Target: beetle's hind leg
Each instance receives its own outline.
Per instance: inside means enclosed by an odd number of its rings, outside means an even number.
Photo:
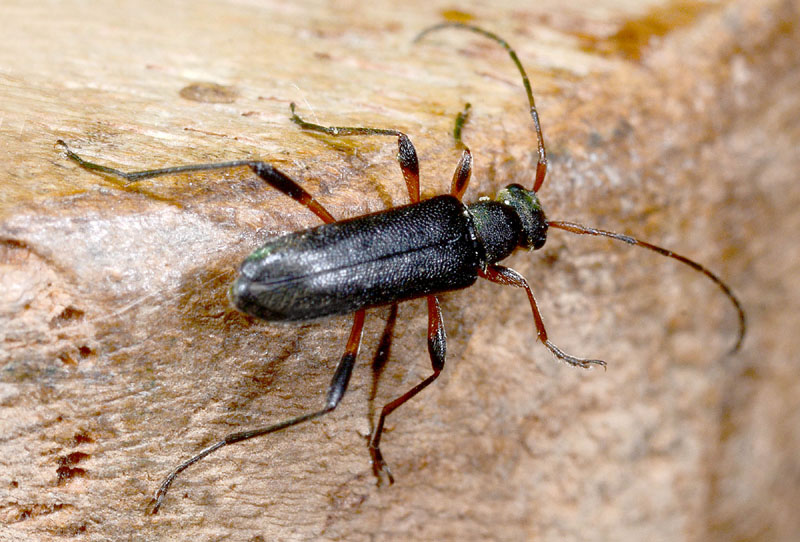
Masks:
[[[419,170],[418,158],[414,145],[406,134],[398,130],[363,127],[325,126],[308,122],[302,119],[295,111],[297,105],[290,103],[290,109],[292,114],[291,120],[303,129],[322,133],[332,136],[359,136],[382,135],[394,136],[398,138],[398,151],[397,158],[407,187],[411,203],[418,203],[420,199]]]
[[[386,475],[390,484],[395,481],[389,468],[384,459],[380,449],[380,442],[386,417],[403,404],[412,398],[434,381],[440,374],[444,366],[446,355],[446,334],[442,318],[439,302],[435,295],[427,296],[429,318],[428,331],[428,349],[433,369],[433,373],[404,394],[385,405],[382,410],[379,420],[370,440],[369,447],[372,460],[373,470],[380,485],[382,473]]]
[[[326,397],[324,407],[319,410],[292,418],[276,424],[261,428],[229,434],[218,442],[206,448],[188,460],[182,463],[172,470],[162,482],[151,501],[150,513],[155,515],[162,504],[172,482],[183,470],[224,446],[282,430],[322,416],[330,412],[336,408],[345,394],[360,346],[365,315],[365,310],[361,309],[355,313],[350,336],[344,354],[339,363],[330,384]]]
[[[394,330],[397,319],[398,311],[398,303],[393,303],[390,308],[389,314],[384,325],[384,330],[374,356],[371,369],[372,373],[372,382],[368,399],[368,403],[370,426],[370,432],[367,441],[369,442],[375,427],[372,423],[375,418],[375,410],[374,406],[377,395],[379,383],[386,365],[390,357]]]
[[[250,160],[244,160],[216,163],[197,164],[129,172],[123,171],[91,162],[84,159],[72,151],[64,141],[59,139],[56,143],[64,149],[68,158],[84,169],[100,175],[108,175],[119,179],[128,184],[155,177],[195,172],[232,169],[242,167],[248,167],[257,175],[269,185],[305,206],[326,223],[336,222],[333,216],[314,198],[303,188],[299,184],[267,162]]]

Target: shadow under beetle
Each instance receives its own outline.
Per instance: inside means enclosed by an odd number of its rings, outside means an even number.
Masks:
[[[230,289],[230,299],[238,310],[268,321],[302,321],[330,315],[355,313],[345,352],[334,373],[323,408],[265,427],[231,434],[174,468],[160,485],[152,501],[151,513],[157,513],[173,480],[180,472],[223,446],[271,433],[320,417],[336,408],[345,393],[360,345],[366,308],[392,304],[390,319],[394,319],[398,302],[426,296],[429,317],[428,346],[433,374],[384,406],[368,444],[374,471],[379,483],[383,474],[393,483],[393,478],[379,447],[386,417],[433,382],[445,366],[446,336],[437,294],[468,287],[479,278],[524,289],[530,303],[539,340],[560,360],[577,367],[605,366],[605,361],[569,356],[550,341],[527,279],[512,269],[498,264],[518,247],[534,250],[543,247],[549,227],[584,235],[604,236],[654,251],[693,267],[718,285],[738,312],[739,332],[732,352],[740,348],[745,332],[745,316],[741,304],[724,282],[703,266],[674,252],[625,235],[568,222],[546,220],[537,193],[545,179],[547,164],[545,146],[529,80],[515,52],[501,37],[477,27],[458,23],[443,23],[424,30],[414,41],[443,28],[457,28],[481,34],[505,48],[521,75],[537,137],[539,158],[531,191],[515,183],[499,191],[494,201],[486,199],[465,206],[461,201],[471,175],[472,155],[460,137],[470,104],[456,117],[454,139],[463,152],[453,177],[451,192],[421,202],[417,154],[408,136],[398,130],[355,127],[328,127],[302,121],[291,104],[292,119],[300,128],[333,136],[387,135],[397,137],[399,151],[397,157],[410,196],[411,204],[339,222],[301,186],[268,163],[250,160],[182,166],[128,173],[83,160],[59,140],[69,158],[87,170],[133,182],[164,175],[248,167],[266,183],[312,210],[326,224],[274,238],[251,254],[241,265],[239,275]]]

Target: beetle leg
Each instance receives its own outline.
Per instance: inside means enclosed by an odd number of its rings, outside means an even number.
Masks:
[[[373,470],[380,485],[381,473],[386,474],[390,484],[394,482],[393,476],[380,451],[380,441],[384,426],[386,417],[429,385],[438,377],[444,366],[446,354],[446,333],[443,323],[439,301],[435,295],[427,295],[429,317],[428,332],[428,349],[434,373],[428,377],[401,396],[386,404],[383,408],[377,425],[370,440],[369,447],[372,460]]]
[[[374,404],[378,389],[378,385],[383,371],[389,359],[391,352],[391,345],[393,338],[393,331],[397,319],[398,309],[398,303],[393,303],[386,321],[382,336],[372,362],[372,383],[368,400],[369,416],[368,415],[371,424],[375,418]],[[374,429],[374,425],[370,425],[370,435],[367,439],[367,441],[371,440],[371,436]]]
[[[295,111],[295,104],[291,102],[290,107],[292,113],[291,120],[303,129],[319,132],[332,136],[384,135],[394,136],[398,138],[398,153],[397,157],[408,191],[412,203],[420,202],[419,165],[416,150],[410,139],[405,133],[392,129],[384,129],[361,127],[342,127],[324,126],[308,122],[299,117]]]
[[[198,164],[130,172],[125,172],[85,160],[71,150],[63,140],[58,140],[57,144],[64,148],[67,157],[85,170],[102,175],[109,175],[123,180],[126,185],[143,180],[161,176],[205,171],[231,169],[242,167],[249,167],[266,183],[305,206],[326,223],[336,222],[331,214],[299,184],[267,162],[248,160],[242,160],[218,163]]]
[[[266,427],[229,434],[218,442],[206,448],[191,458],[174,468],[163,481],[151,501],[150,514],[156,514],[161,505],[171,484],[179,473],[218,449],[228,445],[282,430],[322,416],[334,410],[340,402],[346,391],[352,371],[360,346],[365,314],[365,310],[361,309],[355,313],[350,336],[343,356],[338,364],[327,393],[324,407],[317,411],[295,417]]]
[[[463,125],[467,122],[471,109],[471,103],[466,103],[463,110],[457,114],[454,125],[453,135],[457,148],[463,149],[468,147],[463,143],[462,136]]]
[[[457,147],[463,150],[461,157],[454,173],[451,188],[451,194],[460,200],[465,192],[471,176],[472,168],[472,157],[469,147],[462,141],[462,129],[468,118],[471,108],[471,103],[466,103],[464,109],[457,115],[454,126],[453,135]]]
[[[606,362],[599,360],[578,358],[567,354],[560,349],[548,339],[546,330],[533,294],[526,279],[522,275],[510,268],[498,265],[491,265],[484,271],[479,271],[479,275],[486,279],[499,284],[524,288],[528,296],[533,314],[539,340],[558,358],[573,366],[584,368],[589,368],[592,364],[606,367]]]
[[[451,188],[451,194],[460,200],[465,192],[471,176],[472,168],[472,156],[469,149],[465,148],[454,173]]]

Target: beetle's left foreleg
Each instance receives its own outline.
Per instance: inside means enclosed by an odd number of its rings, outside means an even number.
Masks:
[[[420,199],[419,166],[417,154],[414,146],[409,137],[400,130],[363,127],[325,126],[305,121],[295,113],[295,104],[291,102],[290,107],[292,115],[291,120],[303,129],[322,133],[332,136],[344,136],[383,135],[394,136],[398,138],[398,152],[397,157],[408,191],[412,203],[418,203]]]
[[[446,334],[442,318],[439,302],[435,295],[427,295],[429,317],[428,332],[428,349],[434,373],[401,396],[386,404],[383,408],[377,425],[371,438],[369,445],[374,473],[378,479],[379,484],[381,480],[381,473],[385,473],[390,483],[394,481],[392,474],[385,461],[380,450],[380,441],[386,417],[429,385],[438,377],[444,366],[446,355]]]

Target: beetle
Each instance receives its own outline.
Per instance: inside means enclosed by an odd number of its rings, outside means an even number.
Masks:
[[[531,251],[543,247],[550,227],[581,235],[603,236],[668,256],[704,274],[722,290],[737,311],[739,328],[733,352],[741,346],[746,328],[745,312],[729,286],[701,264],[672,251],[623,234],[546,218],[537,194],[545,179],[548,163],[542,131],[529,79],[514,50],[500,36],[476,26],[452,22],[431,26],[416,37],[416,42],[435,31],[450,27],[479,34],[504,47],[520,73],[537,137],[538,160],[531,190],[513,183],[498,192],[494,200],[484,198],[472,204],[461,203],[472,172],[472,154],[460,136],[470,110],[469,103],[456,119],[453,139],[463,151],[454,174],[450,193],[421,201],[417,153],[408,135],[393,129],[324,126],[302,120],[291,103],[291,120],[302,129],[334,136],[390,136],[398,138],[398,160],[410,198],[410,204],[338,222],[316,199],[292,179],[267,162],[250,160],[181,166],[133,172],[125,172],[84,160],[59,139],[67,157],[83,168],[99,174],[114,176],[130,183],[164,175],[248,167],[267,184],[307,207],[323,221],[323,225],[272,238],[245,259],[229,292],[230,301],[240,311],[267,321],[302,321],[333,315],[354,313],[353,323],[344,353],[335,370],[322,408],[266,427],[233,433],[176,466],[161,483],[151,502],[151,513],[157,513],[176,475],[221,447],[282,430],[322,416],[335,409],[345,394],[361,342],[366,309],[390,304],[393,320],[399,302],[426,297],[428,313],[428,347],[433,373],[384,407],[368,443],[373,469],[379,483],[384,475],[391,484],[394,478],[381,453],[380,442],[386,417],[433,382],[445,367],[446,335],[437,294],[469,287],[479,278],[525,290],[539,339],[555,357],[575,367],[607,366],[603,360],[579,358],[565,353],[549,339],[530,285],[521,274],[499,263],[520,247]]]

